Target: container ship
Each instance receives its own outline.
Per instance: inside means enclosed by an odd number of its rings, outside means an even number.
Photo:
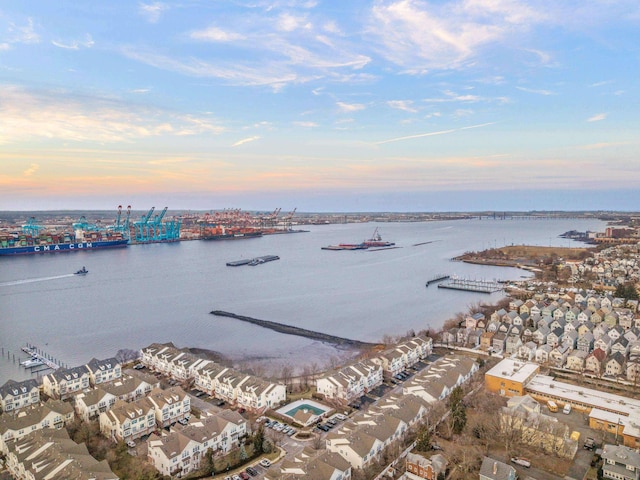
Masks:
[[[201,236],[202,240],[234,240],[256,238],[262,237],[263,232],[259,230],[248,228],[235,228],[233,227],[227,228],[223,226],[218,226],[213,228],[208,228],[204,230]]]
[[[363,250],[371,248],[378,248],[391,247],[395,245],[395,243],[382,240],[377,228],[376,228],[371,238],[366,240],[361,243],[355,244],[349,244],[343,243],[336,245],[330,245],[325,247],[321,247],[321,249],[326,250]]]
[[[16,232],[0,233],[0,256],[6,256],[78,251],[124,247],[128,246],[128,239],[120,232],[107,232],[95,231],[87,232],[77,229],[74,233],[51,233],[39,232],[35,234]]]

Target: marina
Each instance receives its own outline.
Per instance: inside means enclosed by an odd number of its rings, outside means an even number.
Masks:
[[[47,368],[39,370],[40,371],[49,369],[54,370],[61,368],[61,365],[57,363],[56,359],[52,358],[52,357],[36,347],[32,345],[27,344],[20,349],[31,356],[30,360],[20,362],[21,366],[29,369],[41,366],[46,366]]]
[[[462,278],[451,278],[448,282],[439,284],[438,288],[457,290],[470,292],[491,294],[503,290],[503,286],[499,282],[494,280],[490,281],[484,280],[474,280]]]

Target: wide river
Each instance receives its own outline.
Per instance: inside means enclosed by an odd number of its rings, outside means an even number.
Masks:
[[[121,348],[138,349],[154,342],[172,342],[179,347],[199,347],[217,351],[236,361],[242,367],[260,362],[275,372],[285,364],[295,368],[313,362],[323,365],[345,354],[328,345],[300,337],[285,335],[228,318],[215,317],[208,312],[217,309],[365,341],[380,341],[385,334],[400,335],[411,329],[439,328],[445,320],[479,301],[497,301],[501,296],[424,287],[426,281],[439,272],[478,279],[516,279],[528,274],[520,269],[470,265],[449,259],[466,251],[513,244],[582,246],[557,236],[568,230],[604,231],[605,223],[595,220],[473,220],[416,223],[346,224],[307,227],[310,232],[234,241],[189,241],[172,244],[137,245],[115,250],[0,258],[0,382],[28,378],[30,374],[18,365],[18,358],[26,358],[19,348],[27,343],[34,344],[71,367],[92,359],[112,356]],[[376,226],[385,240],[396,242],[398,248],[378,251],[325,251],[320,247],[340,243],[357,243],[371,236]],[[256,266],[227,267],[225,262],[269,254],[280,256],[280,260]],[[84,265],[90,272],[85,277],[72,274]]]

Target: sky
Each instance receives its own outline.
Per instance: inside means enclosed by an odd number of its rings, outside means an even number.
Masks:
[[[0,210],[65,209],[111,209],[124,204],[143,211],[149,207],[203,210],[229,208],[313,211],[459,211],[498,210],[639,210],[640,200],[640,3],[636,0],[347,0],[239,0],[123,1],[93,2],[38,0],[0,3]]]

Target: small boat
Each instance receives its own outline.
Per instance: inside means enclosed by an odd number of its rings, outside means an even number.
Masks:
[[[88,272],[84,265],[81,269],[75,272],[75,275],[86,275]]]
[[[378,228],[376,228],[371,238],[364,241],[363,244],[367,247],[388,247],[396,245],[394,242],[383,241],[378,231]]]

